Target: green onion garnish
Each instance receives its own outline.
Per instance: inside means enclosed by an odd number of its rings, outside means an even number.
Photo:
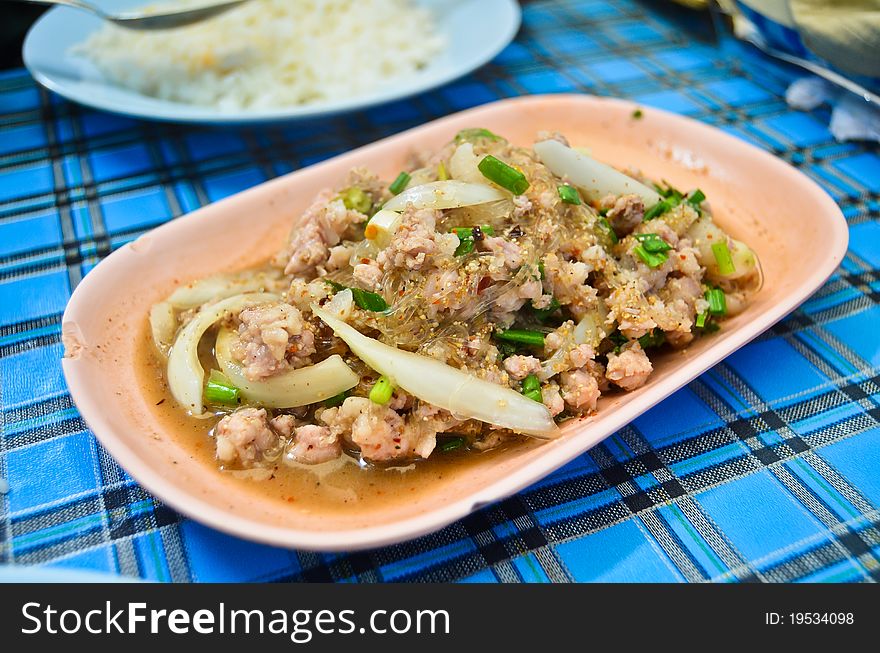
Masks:
[[[666,339],[665,333],[660,328],[655,328],[654,330],[637,339],[642,349],[645,349],[659,347],[665,343]]]
[[[393,182],[389,185],[389,190],[392,194],[397,195],[405,189],[411,178],[411,177],[408,173],[404,171],[399,174]]]
[[[217,370],[212,370],[206,385],[205,392],[205,397],[208,402],[214,404],[239,404],[240,392],[223,373]]]
[[[599,225],[605,230],[608,236],[612,242],[612,244],[616,244],[619,242],[619,238],[608,220],[604,217],[600,217],[598,221]]]
[[[711,249],[715,258],[716,262],[718,266],[718,270],[721,275],[728,275],[733,274],[736,270],[730,251],[726,242],[720,242],[712,244]]]
[[[575,205],[581,205],[581,200],[578,191],[572,186],[566,184],[558,186],[558,193],[560,198],[563,202]]]
[[[437,445],[437,447],[442,453],[446,453],[464,448],[467,442],[465,438],[461,436],[454,436],[450,437],[443,437]]]
[[[539,331],[520,329],[508,329],[503,331],[498,331],[494,334],[497,339],[502,341],[511,342],[544,347],[544,333]]]
[[[322,404],[326,407],[335,407],[341,405],[349,395],[349,391],[347,390],[325,400]]]
[[[634,234],[634,238],[642,245],[647,252],[654,253],[663,253],[671,250],[672,246],[664,240],[657,234],[652,233],[642,233],[638,234]]]
[[[644,245],[641,244],[633,248],[633,252],[647,265],[651,268],[656,268],[664,264],[668,258],[668,254],[665,252],[651,252],[646,249]]]
[[[688,194],[687,201],[692,204],[697,205],[701,204],[706,198],[705,194],[699,189],[697,189]]]
[[[454,257],[463,256],[468,254],[472,252],[475,247],[475,243],[473,238],[465,238],[460,240],[460,242],[454,252]]]
[[[368,214],[372,206],[372,198],[364,191],[357,187],[352,187],[343,191],[339,196],[342,200],[346,208],[350,210],[354,210],[364,214]]]
[[[448,180],[448,174],[444,163],[440,160],[437,170],[437,174],[438,180],[443,181]]]
[[[541,260],[538,264],[538,269],[541,281],[545,279],[545,268],[543,260]]]
[[[708,312],[713,315],[723,315],[727,314],[726,299],[724,292],[718,288],[713,288],[706,291],[705,297],[709,304]]]
[[[394,386],[388,378],[383,375],[375,383],[369,393],[369,399],[374,403],[380,405],[386,405],[390,400],[394,391]]]
[[[696,315],[695,326],[698,328],[705,328],[708,315],[708,312],[703,312]]]
[[[454,256],[462,256],[471,253],[475,247],[475,231],[478,227],[456,227],[451,230],[459,239],[459,244],[454,253]],[[483,225],[479,227],[481,233],[489,236],[493,236],[495,232],[493,227],[489,225]]]
[[[614,345],[614,349],[615,353],[619,353],[624,345],[626,345],[629,341],[627,337],[622,334],[619,330],[616,330],[608,336],[608,340],[610,340]]]
[[[499,136],[488,130],[483,128],[470,128],[459,131],[456,135],[453,141],[457,144],[467,141],[468,142],[472,142],[481,138],[485,138],[494,142],[500,140]]]
[[[470,238],[474,238],[474,229],[477,227],[456,227],[451,230],[457,235],[459,239]],[[493,227],[489,225],[481,225],[479,228],[482,233],[489,236],[494,236],[495,232]]]
[[[662,200],[645,211],[643,218],[644,221],[649,221],[658,217],[674,206],[670,200],[666,199],[667,200]]]
[[[542,309],[539,309],[530,304],[530,307],[533,314],[538,321],[542,322],[546,321],[549,317],[561,307],[560,303],[554,296],[547,307]]]
[[[325,277],[324,281],[336,291],[340,292],[346,289],[351,289],[353,300],[358,307],[373,312],[381,312],[388,309],[387,303],[382,296],[376,293],[358,288],[346,286]]]
[[[528,189],[530,184],[523,173],[491,155],[487,155],[479,162],[478,167],[480,171],[486,178],[511,192],[516,195],[520,195]]]
[[[539,380],[535,374],[530,374],[522,381],[522,385],[521,387],[523,395],[540,403],[543,401],[541,390],[541,385]]]
[[[640,119],[643,117],[643,113],[641,109],[637,109],[633,111],[632,116],[633,119]]]

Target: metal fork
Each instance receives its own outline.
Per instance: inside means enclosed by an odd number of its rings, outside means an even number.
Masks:
[[[244,3],[250,0],[229,0],[191,9],[175,10],[162,13],[150,13],[139,11],[135,11],[110,14],[90,3],[82,0],[19,0],[33,4],[66,6],[87,11],[119,26],[136,30],[160,30],[186,26],[216,16]]]

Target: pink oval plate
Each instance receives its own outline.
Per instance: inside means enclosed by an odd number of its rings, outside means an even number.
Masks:
[[[63,366],[69,389],[82,416],[105,447],[138,482],[180,512],[217,529],[259,542],[317,550],[349,550],[390,544],[434,531],[482,506],[506,497],[550,473],[608,436],[773,325],[810,296],[833,273],[847,249],[847,223],[833,200],[810,179],[775,157],[718,130],[689,119],[653,109],[643,109],[641,118],[634,117],[634,103],[581,95],[552,95],[505,100],[455,114],[258,186],[159,227],[118,250],[88,274],[75,291],[62,319],[66,356]],[[699,187],[707,194],[719,224],[757,250],[763,265],[766,284],[745,312],[727,322],[720,333],[699,341],[685,351],[660,355],[649,383],[635,392],[604,397],[595,416],[566,424],[562,438],[537,447],[519,448],[468,467],[468,474],[448,474],[426,493],[349,514],[311,512],[246,489],[205,464],[174,464],[191,457],[162,426],[137,388],[136,351],[150,307],[182,282],[256,264],[275,253],[295,218],[320,189],[336,184],[353,165],[365,165],[388,179],[397,174],[410,151],[437,148],[466,127],[485,127],[521,145],[531,145],[538,130],[560,130],[575,144],[589,147],[596,158],[620,166],[633,166],[684,189]]]

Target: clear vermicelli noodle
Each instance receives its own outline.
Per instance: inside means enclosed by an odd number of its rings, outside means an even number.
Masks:
[[[437,152],[417,153],[397,178],[386,180],[357,167],[335,187],[322,190],[299,217],[275,256],[261,268],[198,280],[180,288],[154,307],[150,319],[157,355],[165,358],[167,384],[181,411],[205,420],[204,434],[224,471],[271,470],[352,459],[364,470],[381,465],[404,466],[454,451],[474,455],[525,438],[554,439],[561,421],[593,415],[602,395],[636,390],[650,380],[654,352],[680,348],[723,327],[724,319],[742,310],[763,283],[756,253],[715,224],[706,196],[699,189],[681,190],[616,170],[573,149],[560,134],[541,134],[533,148],[518,147],[483,128],[464,130]]]

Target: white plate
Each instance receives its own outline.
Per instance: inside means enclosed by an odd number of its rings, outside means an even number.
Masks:
[[[462,76],[485,64],[511,42],[520,25],[521,13],[516,0],[416,0],[417,4],[432,8],[439,30],[446,37],[446,47],[427,67],[403,81],[368,95],[362,95],[344,100],[266,110],[247,110],[223,113],[212,107],[191,105],[152,98],[111,83],[86,59],[68,54],[72,45],[82,42],[103,24],[100,19],[83,11],[62,7],[52,9],[33,25],[24,43],[23,58],[25,65],[39,83],[70,100],[99,109],[146,119],[179,122],[209,123],[267,122],[307,118],[361,109],[410,96],[437,87]],[[149,4],[147,0],[97,0],[94,4],[117,11]]]

